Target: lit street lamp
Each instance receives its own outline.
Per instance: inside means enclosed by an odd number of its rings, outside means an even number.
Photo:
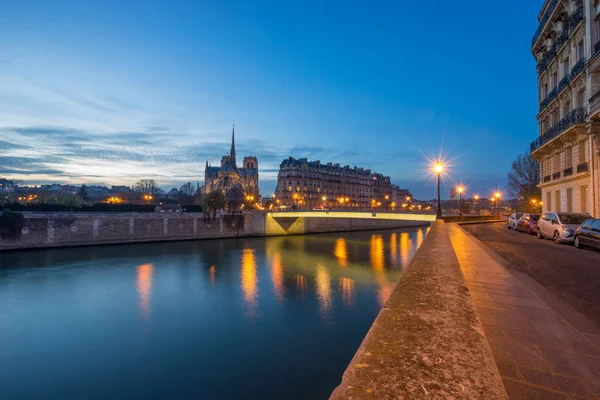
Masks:
[[[441,219],[442,217],[441,200],[440,183],[441,172],[442,174],[444,168],[442,164],[438,161],[433,167],[434,172],[437,174],[437,211],[436,218],[437,218]]]
[[[463,213],[462,195],[464,191],[464,187],[460,186],[458,186],[456,190],[459,194],[459,215],[462,215]]]
[[[500,192],[496,192],[494,195],[494,196],[496,200],[497,212],[499,216],[500,214],[500,209],[499,211],[500,205],[500,200],[501,194]]]

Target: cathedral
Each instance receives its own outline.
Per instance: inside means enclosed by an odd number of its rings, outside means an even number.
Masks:
[[[258,196],[259,192],[258,183],[258,159],[254,156],[250,156],[244,157],[242,167],[237,167],[235,144],[235,131],[233,127],[232,134],[231,150],[229,154],[222,157],[220,167],[214,167],[209,165],[208,161],[206,162],[203,193],[209,193],[216,189],[221,189],[226,192],[237,185],[245,195]]]

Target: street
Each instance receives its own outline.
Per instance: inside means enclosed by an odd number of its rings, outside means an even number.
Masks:
[[[509,261],[516,269],[525,273],[595,323],[600,324],[600,251],[586,249],[578,250],[572,245],[558,245],[550,240],[540,240],[535,236],[508,230],[505,223],[474,224],[461,226],[467,231]]]

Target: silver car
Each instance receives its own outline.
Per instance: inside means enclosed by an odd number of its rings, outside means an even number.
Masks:
[[[517,231],[518,220],[522,217],[523,213],[513,213],[509,215],[507,222],[507,228],[510,229]]]
[[[538,221],[537,226],[537,236],[539,239],[552,238],[556,244],[565,243],[573,243],[575,232],[579,225],[589,218],[590,215],[578,213],[558,213],[550,212],[542,215]]]

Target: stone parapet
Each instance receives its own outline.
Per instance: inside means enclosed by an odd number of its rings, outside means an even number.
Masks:
[[[415,399],[420,398],[503,399],[507,398],[496,364],[474,307],[444,222],[438,221],[434,225],[371,328],[347,369],[341,383],[331,395],[331,399]]]

